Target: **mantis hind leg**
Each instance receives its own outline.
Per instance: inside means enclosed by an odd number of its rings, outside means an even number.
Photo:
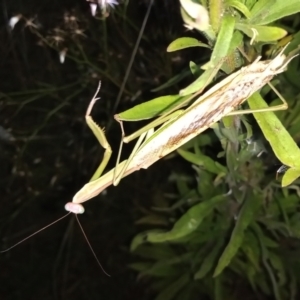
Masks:
[[[228,113],[228,116],[235,115],[246,114],[262,112],[268,112],[272,111],[272,112],[276,111],[285,110],[288,108],[288,105],[286,101],[283,97],[271,83],[269,82],[268,84],[270,87],[276,94],[282,102],[283,103],[275,106],[253,109],[239,110]]]

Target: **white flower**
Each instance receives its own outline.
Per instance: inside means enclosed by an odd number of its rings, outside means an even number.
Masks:
[[[59,59],[61,64],[63,64],[64,63],[67,51],[67,48],[65,48],[59,52]]]
[[[95,3],[90,3],[90,7],[92,16],[95,16],[96,14],[97,8],[97,4]]]
[[[185,25],[188,29],[192,29],[195,28],[201,31],[203,31],[207,30],[210,25],[209,15],[207,9],[203,6],[198,3],[196,3],[191,0],[180,0],[181,5],[184,10],[184,12],[190,17],[184,17],[184,14],[183,17],[186,24]]]
[[[114,6],[119,4],[117,0],[94,0],[96,1],[87,0],[88,1],[93,3],[90,3],[90,7],[92,16],[96,16],[97,6],[98,4],[100,8],[104,13],[108,10],[109,6],[110,8],[114,8]],[[96,2],[98,3],[96,5],[95,1]]]
[[[8,25],[11,30],[13,30],[15,26],[20,20],[22,17],[21,13],[20,15],[19,13],[18,15],[11,17],[9,21]]]
[[[98,3],[99,5],[102,9],[107,7],[108,6],[112,7],[113,9],[114,5],[118,5],[118,1],[116,0],[98,0]]]

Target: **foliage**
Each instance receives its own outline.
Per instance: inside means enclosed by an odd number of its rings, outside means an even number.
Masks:
[[[202,134],[176,152],[192,164],[195,175],[189,175],[188,180],[175,172],[171,180],[176,183],[178,192],[167,201],[156,202],[153,211],[140,219],[137,224],[149,225],[162,224],[159,228],[148,230],[135,236],[131,245],[131,251],[141,257],[141,261],[131,264],[132,268],[140,272],[139,278],[152,277],[152,288],[157,291],[156,299],[193,299],[201,297],[208,299],[239,299],[247,295],[248,299],[266,299],[271,296],[275,299],[296,299],[299,295],[299,274],[298,270],[299,259],[294,254],[295,249],[290,242],[299,238],[298,222],[299,192],[297,184],[300,173],[299,162],[299,152],[296,133],[292,138],[288,131],[293,127],[284,121],[295,117],[294,125],[298,127],[297,118],[300,112],[296,101],[299,91],[299,82],[295,85],[289,80],[296,71],[299,59],[295,58],[285,75],[277,77],[274,81],[288,95],[289,105],[296,112],[286,111],[280,113],[280,120],[272,111],[253,114],[270,146],[281,163],[292,168],[285,167],[282,183],[286,188],[282,189],[275,179],[276,170],[270,173],[267,167],[269,154],[261,147],[259,139],[255,138],[257,131],[253,134],[247,120],[235,117],[225,117],[223,122],[213,128],[218,139],[210,132]],[[296,48],[300,43],[300,34],[289,27],[272,23],[300,10],[300,3],[279,1],[270,5],[272,1],[232,2],[209,1],[209,4],[201,3],[208,11],[210,22],[205,28],[201,17],[202,7],[198,16],[196,2],[182,0],[182,16],[188,27],[198,29],[207,37],[208,45],[190,37],[178,38],[167,47],[169,52],[195,47],[212,48],[211,58],[206,64],[190,62],[191,72],[199,74],[195,81],[175,95],[165,96],[168,101],[172,98],[177,101],[179,96],[186,96],[207,86],[219,69],[229,74],[245,62],[241,55],[249,52],[250,58],[255,53],[261,53],[264,45],[282,38],[290,31],[294,34],[286,38],[284,43],[290,42],[287,53]],[[249,100],[250,109],[260,109],[267,106],[261,95],[266,99],[271,99],[270,89],[266,87],[259,93],[254,94]],[[157,98],[147,103],[153,112],[165,112]],[[269,47],[274,53],[283,46],[282,42]],[[128,118],[137,119],[142,106],[137,110],[128,110],[135,116]],[[219,149],[218,140],[222,147],[213,158],[211,149]],[[273,98],[271,107],[279,101]],[[194,177],[196,184],[189,183]],[[173,104],[167,101],[167,108]]]

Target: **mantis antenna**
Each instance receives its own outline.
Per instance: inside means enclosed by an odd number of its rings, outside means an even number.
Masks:
[[[65,210],[69,212],[65,215],[45,226],[33,233],[23,239],[12,246],[4,250],[0,251],[0,253],[4,253],[14,248],[20,244],[34,236],[44,230],[50,227],[68,216],[72,213],[74,214],[81,231],[91,251],[99,266],[105,275],[110,276],[104,269],[99,260],[89,241],[85,232],[78,218],[77,214],[83,214],[85,210],[83,206],[80,204],[69,202],[65,204]]]
[[[34,236],[40,232],[50,227],[56,223],[67,217],[71,212],[68,213],[62,217],[54,221],[38,230],[26,237],[12,246],[4,250],[0,251],[0,253],[4,253],[14,248],[20,244]]]
[[[65,206],[65,210],[66,210],[70,213],[66,214],[68,215],[71,213],[73,213],[74,214],[78,224],[88,245],[93,255],[104,274],[110,277],[110,275],[105,271],[98,258],[90,243],[84,230],[78,218],[77,214],[81,214],[85,211],[84,207],[80,204],[75,203],[71,202],[67,202]]]

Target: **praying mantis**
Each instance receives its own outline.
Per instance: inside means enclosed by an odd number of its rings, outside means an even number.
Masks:
[[[112,150],[105,136],[104,130],[100,128],[90,115],[94,105],[99,98],[97,98],[101,85],[100,83],[98,88],[87,109],[86,116],[86,122],[100,144],[105,150],[103,159],[90,181],[81,188],[74,196],[72,202],[68,202],[64,207],[69,212],[64,216],[37,231],[4,251],[0,251],[2,253],[8,251],[29,238],[66,217],[71,213],[75,214],[77,221],[98,264],[105,274],[110,276],[103,268],[91,246],[76,215],[84,213],[84,208],[81,203],[85,202],[96,196],[111,185],[117,185],[122,178],[142,168],[146,169],[156,162],[181,146],[226,116],[249,113],[282,110],[287,108],[287,102],[280,96],[283,104],[273,107],[262,108],[254,110],[233,111],[249,97],[265,85],[276,75],[283,72],[291,60],[297,55],[286,57],[283,53],[287,46],[285,46],[274,59],[263,61],[258,57],[255,61],[232,74],[217,84],[200,96],[201,91],[197,92],[184,101],[187,103],[199,96],[187,109],[181,109],[184,103],[177,106],[133,134],[126,137],[120,116],[116,114],[115,119],[121,124],[122,137],[116,167],[102,175],[112,154]],[[131,154],[127,160],[119,162],[123,143],[127,143],[137,138],[137,142]]]
[[[224,116],[257,112],[263,112],[273,110],[283,110],[287,108],[287,103],[281,96],[282,104],[271,108],[270,107],[254,110],[234,111],[234,109],[243,103],[249,97],[261,88],[267,83],[276,75],[283,72],[288,64],[296,56],[286,57],[283,53],[286,48],[285,46],[276,57],[271,60],[261,61],[259,57],[249,65],[232,74],[200,96],[185,110],[174,108],[167,114],[160,117],[135,133],[125,137],[125,135],[122,122],[116,114],[115,119],[121,124],[122,138],[116,166],[111,170],[103,175],[102,174],[111,156],[112,151],[103,131],[95,122],[91,116],[91,111],[95,103],[99,98],[96,98],[100,88],[100,84],[87,110],[86,117],[86,122],[98,140],[100,144],[105,150],[103,160],[89,182],[82,187],[74,196],[72,202],[68,202],[65,206],[65,210],[75,213],[83,213],[84,209],[81,203],[85,202],[99,194],[110,185],[117,185],[122,178],[142,168],[146,169],[160,159],[164,157],[184,144],[223,118]],[[127,143],[136,138],[139,138],[131,154],[127,160],[119,162],[123,143]],[[203,91],[200,91],[185,101],[187,102],[199,95]],[[153,129],[160,126],[157,130]]]

